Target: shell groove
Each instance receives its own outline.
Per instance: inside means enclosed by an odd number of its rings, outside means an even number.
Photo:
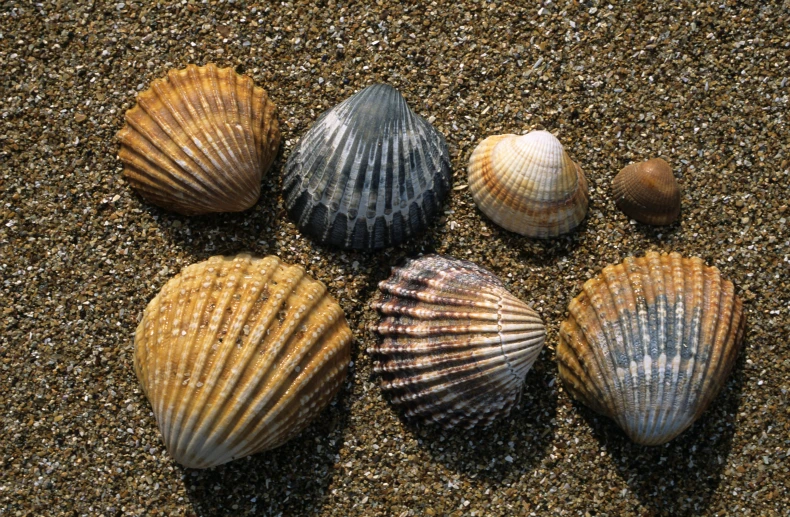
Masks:
[[[424,422],[437,423],[446,428],[488,425],[499,416],[507,416],[519,399],[526,375],[542,349],[545,339],[545,326],[537,313],[507,291],[501,281],[490,272],[470,262],[430,254],[409,262],[402,268],[394,268],[392,276],[378,285],[383,296],[372,306],[383,315],[375,330],[383,337],[382,342],[369,350],[376,363],[374,369],[381,376],[381,388],[390,395],[393,403],[404,408],[406,416]]]
[[[620,210],[629,217],[645,224],[656,225],[668,225],[672,223],[678,218],[681,208],[681,191],[668,163],[659,157],[645,162],[631,164],[622,169],[613,180],[612,188],[616,204]]]
[[[450,186],[451,176],[449,156],[444,137],[424,119],[412,112],[399,92],[391,86],[377,83],[364,89],[323,114],[302,138],[289,157],[284,170],[284,191],[287,211],[301,231],[320,243],[347,249],[375,249],[397,245],[423,231],[440,208]]]
[[[206,468],[279,446],[300,432],[329,402],[344,381],[350,358],[351,333],[340,307],[327,293],[325,285],[309,277],[301,267],[284,264],[275,256],[258,259],[243,254],[233,257],[215,257],[188,267],[168,282],[147,307],[135,335],[134,369],[153,410],[167,450],[176,461],[188,467]]]
[[[118,136],[121,144],[119,157],[124,164],[124,178],[145,198],[157,205],[186,215],[243,211],[255,204],[260,194],[261,179],[275,158],[280,140],[279,124],[276,117],[276,108],[263,89],[254,86],[252,79],[238,74],[230,68],[218,69],[213,63],[202,67],[190,65],[185,69],[170,71],[165,78],[153,81],[149,89],[139,94],[136,106],[125,113],[126,124]]]
[[[733,366],[742,341],[745,319],[740,298],[734,294],[734,284],[722,278],[717,268],[706,266],[700,258],[683,258],[678,253],[664,254],[649,251],[643,258],[628,257],[619,265],[606,267],[601,275],[586,282],[582,293],[569,304],[570,317],[561,324],[557,357],[560,375],[566,387],[573,396],[596,411],[615,420],[634,442],[647,445],[659,445],[672,439],[689,427],[705,410],[721,389]]]
[[[580,167],[572,161],[559,141],[548,131],[534,131],[522,136],[508,134],[488,137],[477,146],[471,155],[468,168],[470,190],[477,205],[483,213],[502,228],[530,237],[550,238],[570,231],[584,220],[588,205],[588,183]]]

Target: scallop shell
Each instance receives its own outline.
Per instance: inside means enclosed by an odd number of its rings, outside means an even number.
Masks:
[[[174,459],[187,467],[206,468],[276,447],[298,434],[328,403],[341,386],[349,364],[351,334],[340,306],[327,294],[325,285],[309,277],[301,267],[284,264],[276,257],[254,258],[244,254],[233,257],[215,257],[188,267],[168,282],[145,310],[135,336],[134,368],[153,410],[167,449]]]
[[[613,180],[612,187],[616,203],[619,209],[629,217],[646,224],[655,225],[668,225],[674,222],[679,216],[681,207],[681,191],[668,163],[659,157],[648,161],[629,165],[622,169]]]
[[[522,136],[508,134],[488,137],[479,144],[471,155],[468,169],[470,190],[477,205],[490,219],[503,228],[530,237],[549,238],[571,231],[585,218],[588,205],[588,183],[580,167],[572,161],[559,141],[548,131],[534,131]]]
[[[424,119],[412,112],[399,92],[389,85],[376,84],[366,88],[324,113],[304,136],[289,157],[285,167],[284,180],[285,202],[289,214],[303,233],[320,243],[347,249],[376,249],[396,245],[424,230],[441,206],[450,186],[451,176],[449,157],[444,137]]]
[[[121,143],[119,157],[124,164],[124,177],[140,194],[154,204],[187,215],[221,212],[236,212],[246,210],[255,204],[260,194],[261,177],[268,170],[276,155],[280,140],[279,124],[276,117],[276,108],[263,89],[254,86],[251,78],[236,74],[231,68],[219,69],[212,63],[202,67],[191,65],[182,70],[171,70],[165,78],[153,81],[149,89],[138,95],[137,105],[125,114],[126,124],[118,136]]]
[[[734,294],[734,284],[722,278],[717,267],[707,267],[700,258],[683,258],[678,253],[664,254],[649,251],[643,258],[627,257],[620,265],[606,267],[601,275],[586,282],[582,293],[569,304],[570,317],[561,324],[557,356],[560,376],[568,390],[574,397],[598,412],[615,420],[634,442],[647,445],[663,444],[683,432],[702,414],[721,389],[733,366],[742,341],[745,319],[740,298]]]
[[[526,375],[542,349],[546,334],[544,325],[538,314],[506,290],[502,282],[490,272],[470,262],[437,255],[429,255],[409,262],[402,268],[394,268],[392,276],[378,285],[383,296],[372,306],[382,313],[382,319],[375,329],[384,339],[369,351],[376,360],[375,371],[380,374],[382,389],[391,395],[392,402],[405,408],[406,417],[429,423],[437,423],[446,428],[488,425],[499,416],[507,416],[519,398]]]

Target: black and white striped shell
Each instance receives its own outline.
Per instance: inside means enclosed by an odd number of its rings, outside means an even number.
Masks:
[[[735,362],[744,331],[745,313],[732,283],[723,279],[717,267],[707,267],[700,258],[685,258],[676,253],[666,254],[648,252],[643,258],[628,257],[620,264],[604,268],[602,274],[586,282],[582,293],[569,304],[570,317],[560,326],[560,340],[557,352],[560,376],[571,395],[596,411],[615,420],[634,442],[646,445],[658,445],[668,442],[689,427],[706,409],[721,389]]]
[[[444,137],[424,119],[412,112],[399,92],[389,85],[376,84],[364,89],[323,114],[303,137],[290,155],[285,167],[284,178],[285,203],[289,214],[302,232],[318,242],[346,249],[377,249],[396,245],[423,231],[440,208],[450,186],[451,176],[449,156]]]
[[[520,397],[525,377],[543,347],[546,333],[544,324],[537,313],[507,291],[502,282],[490,272],[470,262],[437,255],[431,255],[408,261],[403,268],[394,268],[391,277],[379,284],[382,295],[373,305],[383,316],[375,329],[384,339],[369,351],[376,361],[375,370],[380,376],[382,389],[389,394],[393,403],[403,407],[407,418],[428,423],[437,423],[446,428],[484,426],[501,416],[507,416]]]

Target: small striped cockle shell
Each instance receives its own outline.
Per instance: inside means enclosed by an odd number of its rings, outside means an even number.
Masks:
[[[317,242],[347,249],[377,249],[397,245],[423,231],[439,211],[450,186],[451,174],[448,150],[443,136],[427,121],[412,111],[400,93],[390,85],[376,84],[364,89],[322,114],[293,150],[285,164],[283,184],[286,209],[300,230]]]
[[[482,212],[497,224],[507,230],[531,237],[548,238],[569,232],[585,218],[588,205],[588,183],[581,168],[570,158],[557,138],[547,131],[533,131],[522,136],[508,134],[488,137],[479,144],[471,155],[468,168],[469,188],[476,203]]]
[[[403,407],[407,418],[429,423],[437,423],[446,428],[487,425],[500,416],[507,416],[520,397],[525,377],[543,347],[546,333],[544,324],[538,314],[506,290],[502,282],[490,272],[470,262],[437,255],[429,255],[410,261],[402,268],[394,268],[391,277],[379,284],[382,295],[373,305],[383,317],[375,329],[383,338],[381,343],[369,350],[376,362],[375,371],[380,375],[382,389],[390,395],[393,403]]]
[[[735,295],[733,283],[723,279],[717,267],[707,267],[700,258],[683,258],[678,253],[664,254],[649,251],[643,258],[628,257],[621,264],[604,268],[602,274],[586,282],[582,293],[569,304],[570,317],[561,324],[557,356],[560,376],[571,395],[596,411],[615,420],[633,441],[646,445],[659,445],[669,441],[687,429],[705,410],[721,389],[733,366],[742,341],[745,319],[740,298]]]
[[[188,267],[168,282],[147,307],[135,335],[134,369],[150,402],[167,450],[174,459],[187,467],[206,468],[279,446],[300,432],[329,402],[344,381],[350,358],[351,333],[340,307],[327,292],[324,284],[309,277],[301,267],[287,265],[275,257],[255,258],[243,254],[233,257],[217,256]]]
[[[157,205],[186,215],[243,211],[254,205],[258,200],[262,175],[268,170],[276,155],[280,140],[279,124],[276,117],[276,108],[263,89],[254,86],[252,79],[238,74],[230,68],[218,69],[213,63],[202,67],[191,65],[181,70],[171,70],[165,78],[154,80],[149,89],[137,95],[137,105],[125,113],[125,125],[118,135],[121,144],[119,157],[124,164],[124,177],[144,198]]]
[[[668,163],[659,157],[645,162],[631,164],[622,169],[613,180],[612,187],[616,205],[627,216],[640,222],[651,225],[668,225],[672,223],[678,218],[681,208],[681,191]]]

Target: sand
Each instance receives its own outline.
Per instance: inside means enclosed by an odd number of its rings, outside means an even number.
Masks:
[[[788,95],[790,68],[790,8],[781,2],[692,4],[639,0],[620,6],[594,2],[362,2],[212,2],[151,5],[145,2],[8,2],[0,14],[0,270],[3,274],[0,301],[0,515],[487,515],[788,515],[788,390],[790,386],[790,275]],[[275,254],[325,282],[344,309],[354,334],[351,372],[340,394],[312,426],[283,447],[205,471],[186,470],[170,459],[131,365],[135,327],[148,301],[183,267],[215,254]],[[735,283],[747,313],[746,337],[735,370],[710,408],[692,428],[667,445],[651,448],[633,445],[613,423],[572,401],[558,377],[555,350],[568,303],[603,266],[652,249],[699,256]],[[499,275],[513,293],[534,306],[548,326],[547,344],[527,378],[521,401],[510,417],[484,430],[448,432],[407,422],[379,391],[366,350],[376,339],[367,327],[378,318],[368,305],[377,285],[402,258],[434,251],[474,261]],[[322,112],[374,81],[398,87],[412,107],[448,138],[455,184],[441,216],[427,233],[399,247],[378,252],[344,252],[322,247],[302,236],[285,214],[280,193],[282,167],[295,143]],[[116,136],[137,93],[170,69],[209,62],[234,67],[265,88],[279,107],[284,141],[257,205],[244,213],[191,217],[177,215],[143,201],[122,179]],[[500,230],[476,208],[466,185],[466,164],[473,147],[485,136],[540,128],[553,132],[585,172],[592,188],[588,217],[575,233],[544,242]],[[658,156],[669,161],[683,190],[681,220],[671,227],[653,228],[631,221],[616,209],[609,184],[625,164]]]

